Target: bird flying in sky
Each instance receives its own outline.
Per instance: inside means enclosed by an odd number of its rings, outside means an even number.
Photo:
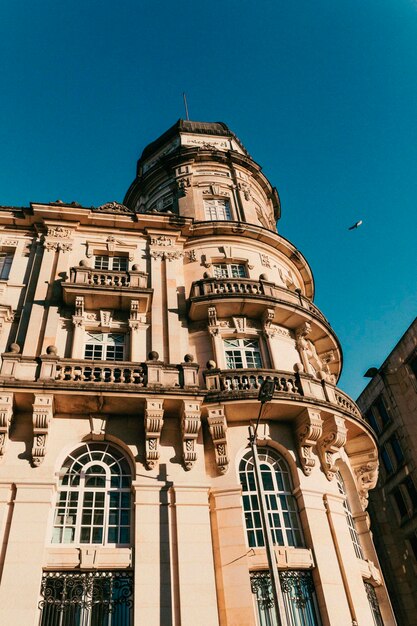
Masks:
[[[360,220],[355,223],[355,224],[348,228],[348,230],[353,230],[357,228],[362,225],[363,221],[361,220]]]

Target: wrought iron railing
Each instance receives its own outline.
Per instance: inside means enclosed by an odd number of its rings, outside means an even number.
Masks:
[[[133,574],[125,571],[78,571],[72,572],[64,571],[51,571],[43,573],[41,585],[41,599],[38,606],[41,611],[40,626],[86,626],[92,624],[103,626],[131,626],[133,622]]]

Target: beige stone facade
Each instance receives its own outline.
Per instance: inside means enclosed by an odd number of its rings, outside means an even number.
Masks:
[[[367,420],[377,433],[381,462],[381,469],[377,485],[370,497],[369,511],[371,519],[371,526],[386,581],[392,600],[393,607],[400,626],[417,626],[417,470],[416,466],[417,452],[417,318],[411,325],[379,369],[373,368],[367,374],[373,378],[357,400]]]
[[[1,547],[0,623],[27,626],[98,624],[117,626],[251,626],[276,623],[270,601],[265,551],[248,442],[248,427],[259,415],[258,389],[268,376],[276,384],[273,400],[264,406],[258,441],[285,607],[282,625],[362,626],[395,624],[370,535],[366,510],[368,490],[376,484],[378,463],[375,436],[354,402],[337,385],[342,363],[341,345],[327,320],[314,304],[314,281],[309,265],[295,246],[277,233],[280,206],[278,194],[236,136],[223,124],[180,121],[142,152],[136,176],[122,204],[111,202],[95,209],[60,202],[1,208],[0,403],[0,525]]]

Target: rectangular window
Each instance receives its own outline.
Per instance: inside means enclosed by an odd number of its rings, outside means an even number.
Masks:
[[[392,491],[392,495],[394,498],[401,518],[407,517],[408,515],[408,509],[407,504],[400,488],[396,488],[396,489]]]
[[[380,395],[372,406],[373,411],[376,415],[377,419],[379,418],[380,422],[383,427],[387,425],[391,422],[391,418],[388,413],[383,399]]]
[[[386,472],[389,475],[393,473],[394,471],[394,467],[389,454],[385,446],[383,446],[380,451],[381,459]]]
[[[131,626],[133,622],[133,576],[131,572],[121,571],[52,571],[43,573],[41,585],[41,599],[39,603],[39,608],[41,612],[40,626]]]
[[[94,269],[101,270],[128,271],[128,258],[123,256],[115,256],[111,257],[107,255],[96,255],[94,261]]]
[[[9,252],[0,252],[0,280],[8,280],[13,258],[13,253]]]
[[[229,369],[254,368],[262,368],[262,362],[258,340],[250,339],[226,339],[224,343],[226,363],[226,367]]]
[[[415,378],[417,379],[417,356],[416,354],[408,363],[408,365]]]
[[[415,485],[411,476],[408,476],[404,479],[403,484],[406,490],[406,492],[410,501],[412,511],[416,510],[417,506],[417,491]]]
[[[296,626],[321,626],[317,600],[312,579],[311,572],[298,570],[279,571],[280,581],[287,623]],[[270,576],[269,571],[265,570],[250,573],[252,594],[254,594],[259,626],[278,626]]]
[[[213,264],[214,276],[216,278],[246,278],[247,276],[246,268],[245,264]]]
[[[365,417],[367,421],[373,429],[377,435],[381,432],[381,429],[376,418],[375,417],[372,411],[372,409],[370,409],[365,413]]]
[[[231,220],[230,203],[228,199],[213,199],[209,200],[204,200],[205,219],[211,221],[227,221]]]
[[[88,360],[97,360],[120,361],[124,360],[125,356],[125,334],[107,333],[92,332],[87,333],[85,345],[84,358]]]
[[[398,466],[402,465],[404,462],[404,456],[403,451],[397,436],[393,434],[388,441],[391,447],[395,457]]]

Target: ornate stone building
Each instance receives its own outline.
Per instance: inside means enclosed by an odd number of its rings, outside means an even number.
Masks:
[[[275,382],[275,396],[264,408],[258,439],[264,487],[281,582],[281,626],[395,625],[368,527],[367,497],[377,478],[376,438],[354,402],[337,386],[343,360],[339,341],[324,315],[313,303],[314,284],[310,266],[295,246],[276,232],[280,211],[279,196],[234,133],[221,123],[201,123],[181,120],[142,152],[135,178],[122,204],[112,202],[96,208],[58,202],[0,209],[1,278],[0,513],[1,557],[0,622],[28,626],[169,626],[260,626],[276,624],[247,428],[259,412],[258,389],[267,377]]]
[[[381,463],[378,483],[370,498],[369,510],[373,533],[385,579],[392,599],[392,604],[400,626],[417,626],[417,406],[417,319],[415,319],[379,369],[373,367],[366,373],[372,379],[357,400],[368,422],[377,434]]]

